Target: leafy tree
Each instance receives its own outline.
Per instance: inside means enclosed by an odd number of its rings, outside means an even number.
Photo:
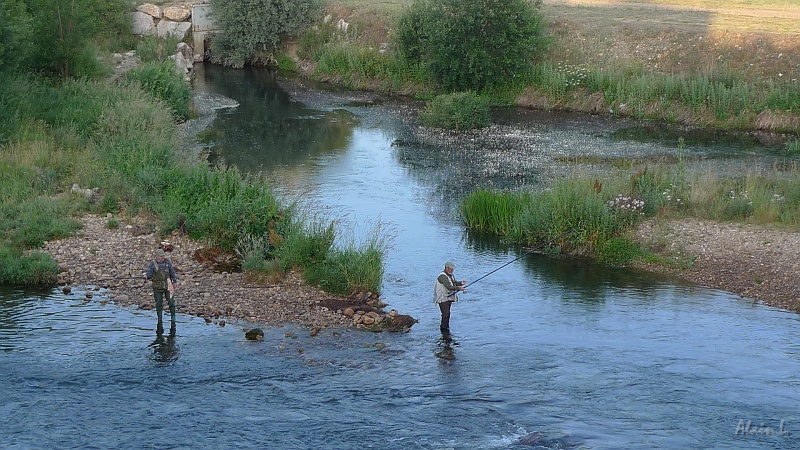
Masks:
[[[484,92],[489,89],[506,85],[526,74],[537,57],[543,53],[546,43],[543,18],[539,11],[541,0],[416,0],[407,12],[402,15],[398,27],[396,42],[401,57],[413,64],[422,64],[427,70],[433,81],[449,92],[470,91]]]
[[[24,0],[33,18],[31,50],[28,64],[31,69],[47,74],[53,74],[63,77],[93,75],[100,70],[90,43],[97,37],[126,33],[130,33],[129,24],[126,13],[130,10],[131,5],[128,0]]]
[[[213,37],[211,43],[211,58],[212,62],[240,68],[247,63],[257,62],[260,54],[269,54],[275,50],[283,37],[297,35],[321,13],[321,0],[212,0],[212,16],[218,26],[222,31]]]

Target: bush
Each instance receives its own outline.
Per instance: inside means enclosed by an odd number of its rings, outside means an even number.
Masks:
[[[317,0],[294,1],[290,0],[212,0],[213,16],[216,23],[223,31],[214,35],[211,42],[211,60],[215,63],[240,68],[257,58],[258,53],[275,53],[281,38],[285,36],[298,36],[321,12],[321,2]]]
[[[13,71],[22,61],[29,48],[29,44],[31,36],[31,18],[26,9],[25,4],[22,0],[3,0],[0,4],[0,73]]]
[[[442,95],[438,96],[428,103],[425,110],[419,116],[424,125],[432,127],[461,130],[473,129],[488,126],[490,121],[490,104],[488,99],[479,96],[471,92],[465,92]]]
[[[396,42],[400,55],[412,65],[421,64],[426,67],[433,81],[439,84],[446,92],[471,91],[485,92],[510,85],[519,79],[527,76],[535,59],[542,55],[546,46],[543,17],[539,12],[540,1],[514,0],[416,0],[401,18],[397,27]]]
[[[0,245],[0,283],[18,285],[43,285],[55,283],[58,271],[58,266],[51,256],[47,254],[39,252],[35,252],[25,255],[19,251]]]
[[[129,33],[129,25],[126,14],[130,6],[125,0],[28,0],[27,4],[33,18],[33,30],[30,57],[27,64],[36,71],[63,77],[91,77],[105,74],[98,61],[91,46],[93,38]]]

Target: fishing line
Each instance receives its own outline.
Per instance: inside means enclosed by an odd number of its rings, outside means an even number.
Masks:
[[[492,274],[532,253],[537,251],[561,238],[570,232],[575,230],[575,228],[572,228],[566,231],[565,231],[554,238],[535,247],[527,251],[521,255],[514,259],[508,262],[485,274],[474,281],[467,284],[470,286]],[[447,295],[448,298],[454,295],[459,291],[454,291]]]

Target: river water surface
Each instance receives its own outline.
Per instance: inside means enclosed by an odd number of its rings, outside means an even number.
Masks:
[[[633,138],[636,124],[591,117],[546,115],[511,110],[496,118],[495,132],[514,138],[517,145],[493,148],[491,139],[476,133],[473,145],[434,143],[410,121],[404,104],[376,104],[338,92],[312,92],[265,72],[207,67],[196,84],[199,97],[217,109],[207,133],[210,160],[268,174],[281,194],[304,202],[340,221],[358,241],[378,224],[392,237],[382,295],[390,307],[420,319],[409,333],[375,334],[350,330],[324,331],[316,338],[300,327],[267,328],[264,342],[243,341],[242,323],[218,327],[190,317],[180,317],[176,335],[156,339],[153,312],[122,308],[52,291],[0,290],[0,405],[4,419],[0,425],[3,448],[223,448],[440,449],[571,448],[603,449],[698,448],[800,448],[800,327],[797,315],[724,292],[700,288],[650,274],[529,255],[482,279],[453,308],[453,341],[443,341],[438,331],[438,311],[432,303],[432,284],[447,259],[456,262],[456,278],[476,279],[521,255],[524,250],[464,230],[452,205],[474,186],[532,186],[561,172],[553,158],[599,155],[623,158],[677,153],[675,141]],[[705,163],[739,161],[768,165],[776,153],[745,138],[723,141],[710,136],[681,149]]]

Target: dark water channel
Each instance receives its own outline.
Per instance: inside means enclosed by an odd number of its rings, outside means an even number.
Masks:
[[[438,332],[438,311],[432,303],[432,283],[446,260],[454,260],[457,278],[475,279],[518,256],[521,250],[463,230],[452,204],[476,185],[531,186],[564,172],[556,162],[572,158],[640,158],[676,155],[676,142],[640,139],[625,134],[643,124],[593,117],[505,111],[489,133],[477,133],[467,142],[429,135],[412,125],[409,105],[340,92],[310,90],[300,83],[257,71],[230,71],[208,66],[196,87],[204,105],[217,109],[204,136],[213,161],[269,175],[279,192],[340,220],[354,240],[362,239],[378,222],[393,236],[383,294],[390,307],[420,319],[408,334],[374,334],[355,331],[324,331],[313,339],[302,328],[270,328],[261,344],[242,340],[241,325],[209,326],[199,319],[181,317],[176,336],[155,342],[153,313],[90,302],[58,292],[0,291],[1,448],[196,448],[467,449],[584,448],[593,449],[800,448],[800,322],[796,314],[763,306],[725,292],[691,286],[651,275],[529,255],[477,283],[453,309],[454,343],[442,342]],[[776,152],[744,137],[734,140],[693,142],[683,150],[699,164],[718,164],[726,170],[775,162]]]

